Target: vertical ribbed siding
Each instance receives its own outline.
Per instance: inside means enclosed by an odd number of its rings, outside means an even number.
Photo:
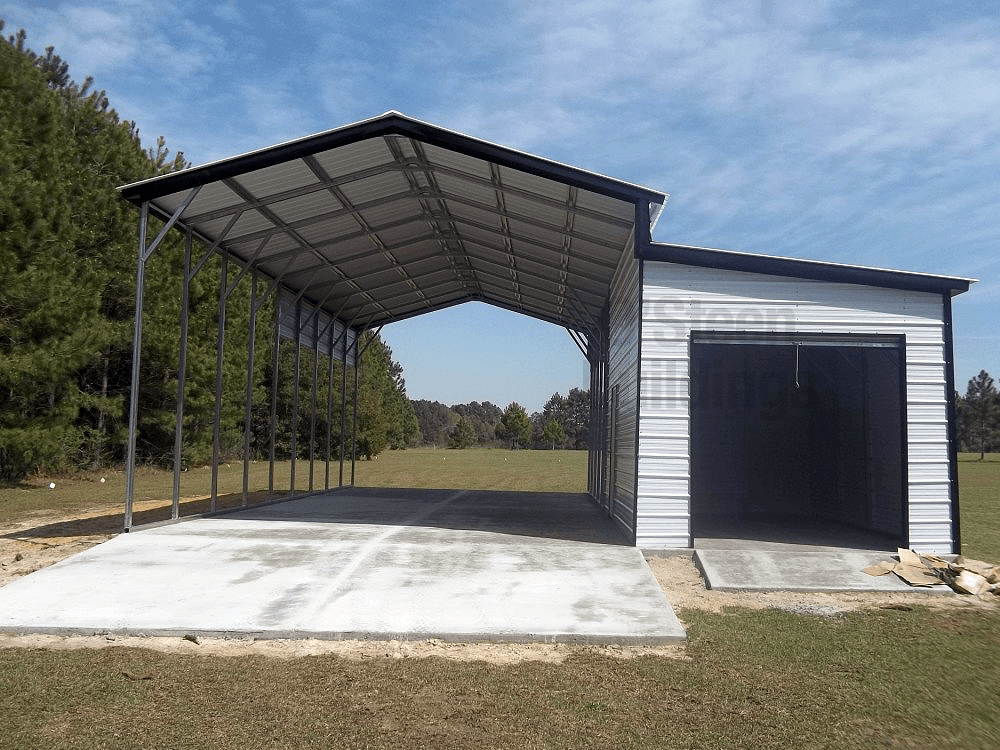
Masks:
[[[944,301],[936,294],[804,280],[647,261],[644,265],[642,323],[637,545],[649,548],[686,547],[690,542],[689,343],[691,330],[774,332],[778,333],[899,334],[906,336],[906,415],[908,470],[908,533],[910,546],[922,552],[950,553],[952,547],[948,428],[948,399],[945,354]]]
[[[635,531],[636,499],[636,413],[638,378],[640,293],[639,261],[633,256],[631,245],[627,249],[613,279],[609,309],[608,389],[609,399],[607,438],[615,444],[608,446],[607,454],[611,463],[606,475],[613,484],[609,489],[613,518],[632,535]]]

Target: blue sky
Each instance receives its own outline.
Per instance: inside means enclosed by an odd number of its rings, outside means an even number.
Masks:
[[[981,368],[1000,378],[1000,258],[1000,17],[995,2],[853,2],[846,0],[711,0],[534,2],[299,1],[82,0],[46,2],[0,1],[8,35],[23,27],[36,52],[53,44],[78,82],[91,74],[123,118],[135,120],[147,146],[160,135],[195,164],[250,151],[394,110],[474,136],[671,194],[653,238],[659,241],[979,278],[970,292],[955,299],[956,382],[960,391]],[[477,303],[389,326],[382,333],[404,368],[410,396],[452,403],[485,400],[539,410],[550,394],[588,384],[584,359],[565,331]]]

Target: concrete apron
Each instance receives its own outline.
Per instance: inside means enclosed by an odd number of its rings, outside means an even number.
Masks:
[[[950,588],[944,584],[927,587],[910,586],[894,574],[873,577],[863,572],[864,568],[884,560],[894,559],[895,551],[871,550],[842,547],[736,539],[695,539],[694,559],[705,580],[707,588],[724,591],[877,592],[895,592],[941,594],[952,594]]]
[[[628,545],[604,514],[584,495],[418,490],[366,490],[350,488],[258,508],[127,533],[0,588],[0,631],[18,633],[186,635],[271,638],[382,639],[439,639],[453,641],[550,641],[624,644],[653,644],[682,641],[686,635],[638,549]]]

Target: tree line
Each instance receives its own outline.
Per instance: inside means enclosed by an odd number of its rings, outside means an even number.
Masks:
[[[448,406],[437,401],[417,400],[411,402],[419,424],[421,444],[461,449],[473,446],[504,446],[516,448],[584,450],[588,448],[590,423],[590,391],[574,388],[565,396],[555,392],[540,411],[529,415],[519,403],[513,402],[503,409],[488,401]]]
[[[172,156],[163,139],[144,150],[135,122],[121,119],[90,77],[80,86],[69,77],[69,65],[50,47],[41,55],[27,47],[25,31],[5,37],[0,19],[0,481],[17,481],[34,472],[59,472],[119,465],[124,461],[135,294],[137,210],[122,200],[115,187],[190,166],[180,151]],[[341,414],[341,384],[347,382],[348,409],[352,409],[354,376],[345,376],[340,361],[313,368],[311,351],[300,350],[299,381],[292,382],[294,343],[282,342],[275,372],[270,332],[275,314],[273,296],[257,312],[257,339],[250,425],[252,455],[263,458],[270,449],[270,412],[278,414],[275,442],[277,458],[307,457],[330,426],[337,437],[336,454],[353,446],[338,444],[342,418],[350,428],[355,414]],[[137,450],[140,462],[163,465],[172,459],[180,346],[178,325],[184,275],[183,236],[174,231],[152,257],[147,270]],[[184,415],[184,464],[194,465],[211,459],[219,286],[235,282],[238,270],[232,263],[224,280],[219,256],[210,258],[191,282]],[[358,453],[371,457],[387,447],[404,447],[419,439],[419,423],[405,392],[402,370],[380,338],[365,334],[358,397]],[[242,454],[250,305],[250,282],[240,282],[229,297],[225,319],[221,445],[227,457]],[[295,392],[310,393],[315,370],[319,393],[334,392],[332,416],[320,408],[315,419],[292,420]]]
[[[955,394],[958,439],[960,451],[978,452],[982,459],[987,452],[993,452],[1000,449],[1000,394],[993,378],[983,369],[978,375],[969,380],[965,395]]]

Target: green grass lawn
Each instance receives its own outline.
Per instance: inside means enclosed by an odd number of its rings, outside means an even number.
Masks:
[[[1000,563],[1000,454],[989,454],[980,462],[978,454],[961,454],[959,458],[959,486],[962,552],[971,557]]]
[[[992,750],[998,746],[996,685],[1000,674],[1000,616],[983,611],[875,610],[833,619],[764,610],[714,614],[684,611],[690,638],[686,659],[650,656],[624,660],[581,650],[562,664],[527,662],[505,666],[442,659],[347,659],[330,655],[284,660],[255,656],[225,657],[173,655],[133,648],[67,651],[0,649],[0,748],[517,748],[781,749],[786,748],[933,748],[937,750]]]
[[[0,748],[518,748],[768,748],[922,748],[974,750],[1000,747],[997,687],[1000,682],[1000,614],[996,608],[904,608],[865,609],[832,619],[773,610],[681,611],[690,636],[684,659],[653,656],[623,660],[581,649],[562,664],[528,662],[507,666],[433,658],[353,660],[330,655],[283,660],[256,656],[186,656],[133,648],[59,651],[0,648]],[[358,463],[357,484],[584,491],[586,453],[425,450],[383,454],[377,461]],[[993,561],[1000,559],[1000,534],[995,507],[1000,480],[1000,460],[963,456],[960,465],[963,531],[967,554]],[[53,491],[40,480],[26,487],[0,490],[0,518],[23,517],[38,508],[68,509],[120,502],[122,479],[117,474],[101,485],[96,477],[57,480]],[[169,497],[170,474],[141,472],[137,497]],[[207,493],[208,470],[195,470],[185,475],[185,496]],[[235,463],[221,473],[223,492],[238,493],[243,477]],[[266,480],[267,465],[256,465],[254,476]]]

